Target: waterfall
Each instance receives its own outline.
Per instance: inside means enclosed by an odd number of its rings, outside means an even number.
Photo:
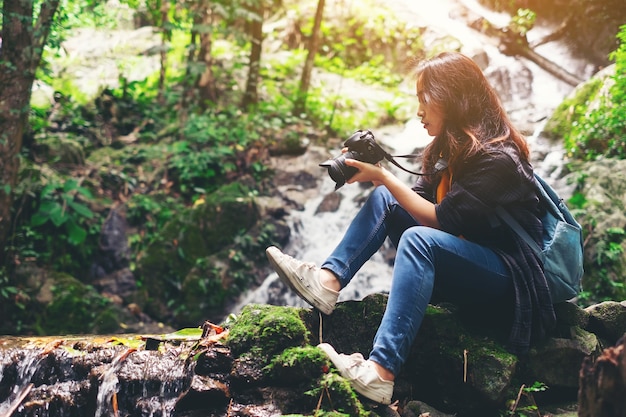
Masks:
[[[29,350],[16,350],[15,354],[22,357],[12,359],[17,363],[15,382],[8,398],[0,404],[0,416],[10,415],[28,393],[32,387],[31,380],[44,356],[41,350],[37,349],[31,349]],[[10,362],[8,359],[6,365],[3,361],[0,376],[0,382],[3,380],[5,369]]]

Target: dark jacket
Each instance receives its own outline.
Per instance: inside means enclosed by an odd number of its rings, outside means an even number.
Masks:
[[[532,340],[543,338],[554,327],[556,319],[542,263],[526,243],[496,217],[495,208],[500,204],[512,215],[537,242],[541,241],[542,228],[537,197],[535,190],[532,166],[521,159],[516,148],[512,144],[500,146],[464,162],[452,172],[452,181],[450,189],[440,204],[436,205],[436,214],[442,230],[488,247],[500,255],[510,270],[513,278],[515,303],[509,342],[511,351],[517,354],[526,353]],[[430,178],[425,176],[418,179],[413,189],[421,195],[433,202],[439,178]]]

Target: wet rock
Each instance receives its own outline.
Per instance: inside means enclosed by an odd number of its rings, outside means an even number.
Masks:
[[[528,364],[537,381],[541,381],[549,386],[571,389],[574,396],[578,386],[580,365],[586,357],[596,357],[600,354],[601,346],[596,335],[576,327],[569,338],[552,338],[536,349],[531,350],[529,357]]]
[[[93,282],[94,287],[98,289],[101,293],[109,295],[118,296],[122,299],[128,299],[133,295],[137,288],[135,277],[129,268],[124,268],[115,271],[98,279]]]
[[[198,375],[194,375],[188,393],[180,400],[176,406],[176,410],[180,412],[205,409],[209,403],[216,408],[225,408],[228,404],[232,396],[228,384],[219,380],[205,376]]]
[[[125,216],[118,210],[111,210],[102,227],[100,234],[100,252],[97,257],[97,263],[95,269],[101,271],[106,274],[119,270],[127,268],[130,263],[130,250],[128,243],[127,231],[128,227]]]
[[[217,346],[209,350],[199,357],[195,370],[196,374],[204,376],[215,376],[221,374],[228,374],[232,368],[233,360],[230,349],[222,346]]]
[[[316,209],[315,214],[327,212],[335,212],[339,209],[343,196],[342,194],[333,192],[326,195],[320,204]]]
[[[233,383],[237,385],[238,387],[254,385],[259,385],[263,380],[265,376],[263,369],[265,363],[258,360],[254,357],[249,355],[243,355],[234,361],[230,376]]]
[[[615,344],[626,332],[626,302],[621,302],[607,301],[589,307],[584,310],[590,313],[590,320],[589,327],[601,338],[607,341],[609,345]]]
[[[432,407],[427,404],[420,401],[410,401],[406,406],[402,417],[454,417],[454,414],[446,414],[439,411]]]

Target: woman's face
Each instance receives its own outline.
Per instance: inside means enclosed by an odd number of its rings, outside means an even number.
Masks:
[[[419,103],[417,115],[430,136],[437,136],[443,132],[444,122],[444,114],[442,110],[430,100],[426,98],[424,92],[420,91],[418,86],[417,93]]]

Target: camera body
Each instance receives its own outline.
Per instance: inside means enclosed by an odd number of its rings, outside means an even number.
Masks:
[[[345,164],[345,159],[353,159],[372,164],[376,164],[385,158],[387,154],[375,140],[373,133],[368,130],[356,130],[344,143],[344,147],[348,147],[348,151],[334,158],[319,164],[319,166],[327,168],[330,177],[336,182],[335,191],[343,185],[359,170]]]

